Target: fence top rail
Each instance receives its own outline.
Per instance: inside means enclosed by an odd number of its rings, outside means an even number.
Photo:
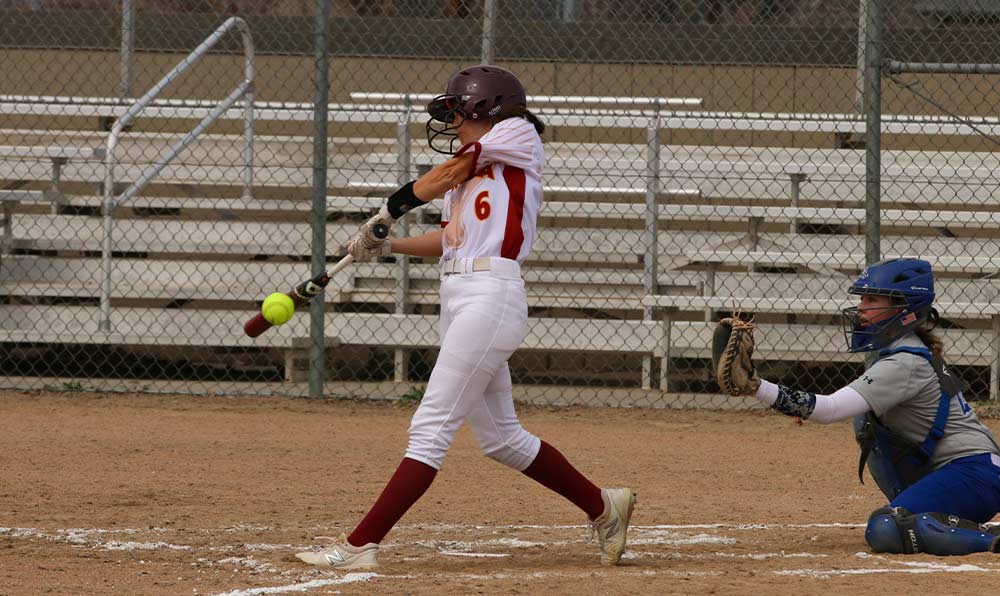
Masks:
[[[134,98],[83,96],[29,95],[20,95],[0,94],[0,103],[18,104],[16,103],[91,106],[129,106],[136,102]],[[149,104],[156,106],[191,107],[198,107],[211,108],[218,104],[218,100],[204,99],[186,99],[156,98]],[[314,103],[307,102],[254,101],[254,107],[263,109],[312,110]]]
[[[700,98],[621,97],[587,96],[529,96],[528,102],[552,106],[565,105],[598,106],[646,106],[672,108],[698,108],[704,106],[704,100]],[[405,111],[408,101],[425,102],[432,100],[435,95],[427,93],[355,93],[350,94],[353,103],[331,103],[330,106],[340,108],[355,107],[359,109],[377,109],[383,111],[398,112]],[[15,104],[33,104],[67,106],[130,106],[133,100],[115,97],[36,95],[0,94],[0,103]],[[157,98],[150,105],[173,107],[210,108],[218,103],[213,100]],[[313,110],[313,102],[255,101],[254,108],[276,110]]]
[[[645,195],[647,191],[642,188],[620,187],[578,186],[558,185],[545,185],[544,190],[549,193],[598,194]],[[353,181],[348,181],[347,188],[356,191],[380,191],[395,190],[400,184],[392,182],[364,181]],[[659,197],[698,198],[702,196],[701,190],[694,188],[667,188],[655,193]]]
[[[570,96],[532,95],[527,97],[528,104],[565,105],[577,104],[582,105],[601,105],[626,106],[647,105],[657,107],[661,106],[670,107],[704,107],[704,99],[691,97],[626,97],[604,96]],[[353,101],[368,101],[405,103],[414,102],[429,102],[439,94],[429,93],[353,92],[349,94]]]
[[[537,110],[539,115],[548,116],[552,125],[627,128],[647,125],[650,118],[662,117],[662,128],[745,130],[770,130],[788,132],[815,132],[820,131],[863,132],[865,123],[864,115],[849,113],[773,112],[634,109],[625,111],[587,106],[566,108],[568,101],[561,104],[554,102]],[[0,95],[0,113],[51,115],[52,108],[59,107],[58,114],[87,116],[94,110],[103,110],[100,115],[115,115],[117,110],[130,104],[120,98],[46,95]],[[962,116],[962,122],[950,116],[930,114],[882,114],[883,132],[911,134],[952,134],[965,135],[980,134],[972,126],[997,128],[988,132],[1000,134],[1000,116]],[[364,122],[398,122],[401,115],[409,111],[411,121],[420,121],[424,117],[421,110],[414,111],[398,101],[394,103],[329,103],[330,118],[339,121],[351,121],[364,113]],[[313,102],[254,102],[255,115],[261,119],[298,121],[312,119]],[[155,116],[163,118],[194,118],[203,116],[218,101],[189,99],[158,99],[149,104],[163,109]],[[697,98],[596,98],[592,99],[630,100],[611,105],[651,105],[643,100],[662,99],[669,101],[666,107],[698,107]],[[226,112],[221,118],[238,119],[242,117],[242,111],[233,109]],[[409,94],[415,97],[425,94]]]
[[[587,105],[636,106],[642,105],[675,107],[702,107],[705,99],[699,98],[580,96],[555,96],[535,95],[527,97],[529,102],[541,104],[562,105],[582,104]],[[131,105],[133,99],[114,97],[42,95],[0,94],[0,102],[23,102],[68,105]],[[353,102],[385,102],[397,108],[408,101],[426,102],[432,100],[436,95],[429,93],[403,93],[353,92],[349,96]],[[211,100],[165,98],[156,100],[156,104],[164,105],[194,107],[211,107],[216,103]],[[313,102],[255,101],[255,106],[274,109],[312,109]]]
[[[844,299],[777,298],[746,296],[701,296],[660,294],[662,295],[646,295],[642,300],[643,306],[663,308],[683,308],[699,310],[709,308],[730,310],[738,308],[751,311],[808,314],[840,314],[843,308],[856,305],[849,298]],[[956,302],[936,301],[935,308],[945,316],[974,318],[1000,316],[1000,302]]]
[[[120,328],[134,330],[130,332],[109,332],[98,327],[99,312],[92,306],[38,305],[0,305],[0,315],[13,323],[0,329],[0,341],[32,341],[44,343],[68,343],[85,342],[136,345],[160,345],[288,347],[293,337],[309,336],[308,317],[297,318],[257,339],[247,337],[242,333],[218,334],[217,328],[240,328],[251,310],[185,309],[169,309],[122,307],[115,309],[115,316]],[[654,353],[659,347],[659,324],[653,321],[530,317],[527,322],[528,330],[521,348],[595,352]],[[325,336],[339,338],[346,344],[424,347],[435,347],[439,344],[437,315],[365,313],[330,313],[325,320]],[[62,330],[68,326],[80,331],[71,335],[57,331],[39,333],[39,329]],[[205,326],[205,320],[218,321],[218,326]],[[386,334],[373,334],[370,329],[385,329]]]
[[[28,145],[24,146],[14,146],[2,145],[0,149],[0,157],[10,157],[21,158],[25,157],[44,158],[80,158],[89,159],[93,158],[102,159],[105,155],[105,149],[101,147],[81,147]]]
[[[656,213],[660,221],[717,222],[747,221],[749,225],[765,223],[816,223],[846,225],[859,225],[865,223],[866,211],[861,208],[672,204],[657,205]],[[134,198],[129,205],[136,209],[165,209],[206,220],[224,219],[241,220],[263,212],[310,213],[313,207],[308,200],[193,197],[167,197],[151,196]],[[883,226],[923,226],[931,228],[1000,229],[1000,212],[940,210],[932,209],[882,209]],[[645,203],[594,201],[569,201],[549,200],[542,205],[539,215],[545,217],[627,220],[642,220],[649,214]],[[365,213],[376,211],[386,200],[381,196],[328,195],[326,199],[326,213]],[[95,207],[101,205],[103,198],[95,195],[67,195],[63,201],[69,205]],[[0,200],[16,202],[35,193],[41,196],[43,191],[0,191]],[[440,204],[433,202],[424,208],[427,214],[440,214]],[[713,250],[697,254],[717,255],[719,251]],[[193,210],[210,212],[196,216]]]
[[[791,266],[800,265],[804,266],[835,267],[861,269],[864,265],[864,255],[852,253],[799,253],[737,249],[717,249],[713,250],[695,251],[688,254],[690,264],[738,264],[759,263],[777,266]],[[946,271],[965,272],[1000,271],[1000,259],[986,256],[920,255],[883,254],[881,258],[921,258]]]
[[[4,203],[5,207],[11,204],[16,204],[22,202],[32,202],[47,201],[51,199],[51,195],[44,191],[32,190],[20,190],[0,189],[0,202]]]

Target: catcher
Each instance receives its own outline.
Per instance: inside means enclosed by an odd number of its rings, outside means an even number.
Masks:
[[[875,553],[959,555],[981,552],[1000,552],[1000,528],[983,525],[1000,511],[1000,446],[963,397],[959,380],[949,375],[943,361],[944,344],[934,330],[939,315],[931,308],[934,298],[933,275],[928,261],[907,258],[883,260],[866,268],[847,291],[859,297],[859,306],[844,309],[846,339],[851,352],[876,351],[876,359],[861,377],[830,395],[820,395],[760,380],[752,364],[754,324],[736,316],[721,320],[712,342],[719,386],[733,396],[751,395],[783,414],[826,424],[853,418],[856,437],[860,447],[859,478],[865,465],[890,503],[870,514],[864,538]]]

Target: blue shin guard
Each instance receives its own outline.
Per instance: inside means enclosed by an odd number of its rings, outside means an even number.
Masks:
[[[874,511],[869,518],[865,535],[866,541],[874,552],[902,554],[924,553],[943,556],[952,555],[962,555],[980,552],[1000,552],[1000,528],[989,529],[979,524],[944,514],[936,513],[926,513],[914,514],[902,508],[883,507]]]

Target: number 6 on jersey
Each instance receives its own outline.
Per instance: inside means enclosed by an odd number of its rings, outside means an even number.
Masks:
[[[477,218],[481,221],[487,220],[491,213],[491,205],[487,200],[489,197],[489,191],[485,190],[477,195],[474,202],[474,211]]]

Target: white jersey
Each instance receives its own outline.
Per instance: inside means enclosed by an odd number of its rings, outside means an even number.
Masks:
[[[442,260],[481,257],[501,257],[522,262],[527,256],[535,239],[538,215],[542,202],[542,171],[544,164],[544,151],[540,137],[531,123],[521,118],[510,118],[499,122],[477,142],[466,145],[456,155],[471,153],[475,155],[475,176],[446,192],[442,211],[443,251]]]

